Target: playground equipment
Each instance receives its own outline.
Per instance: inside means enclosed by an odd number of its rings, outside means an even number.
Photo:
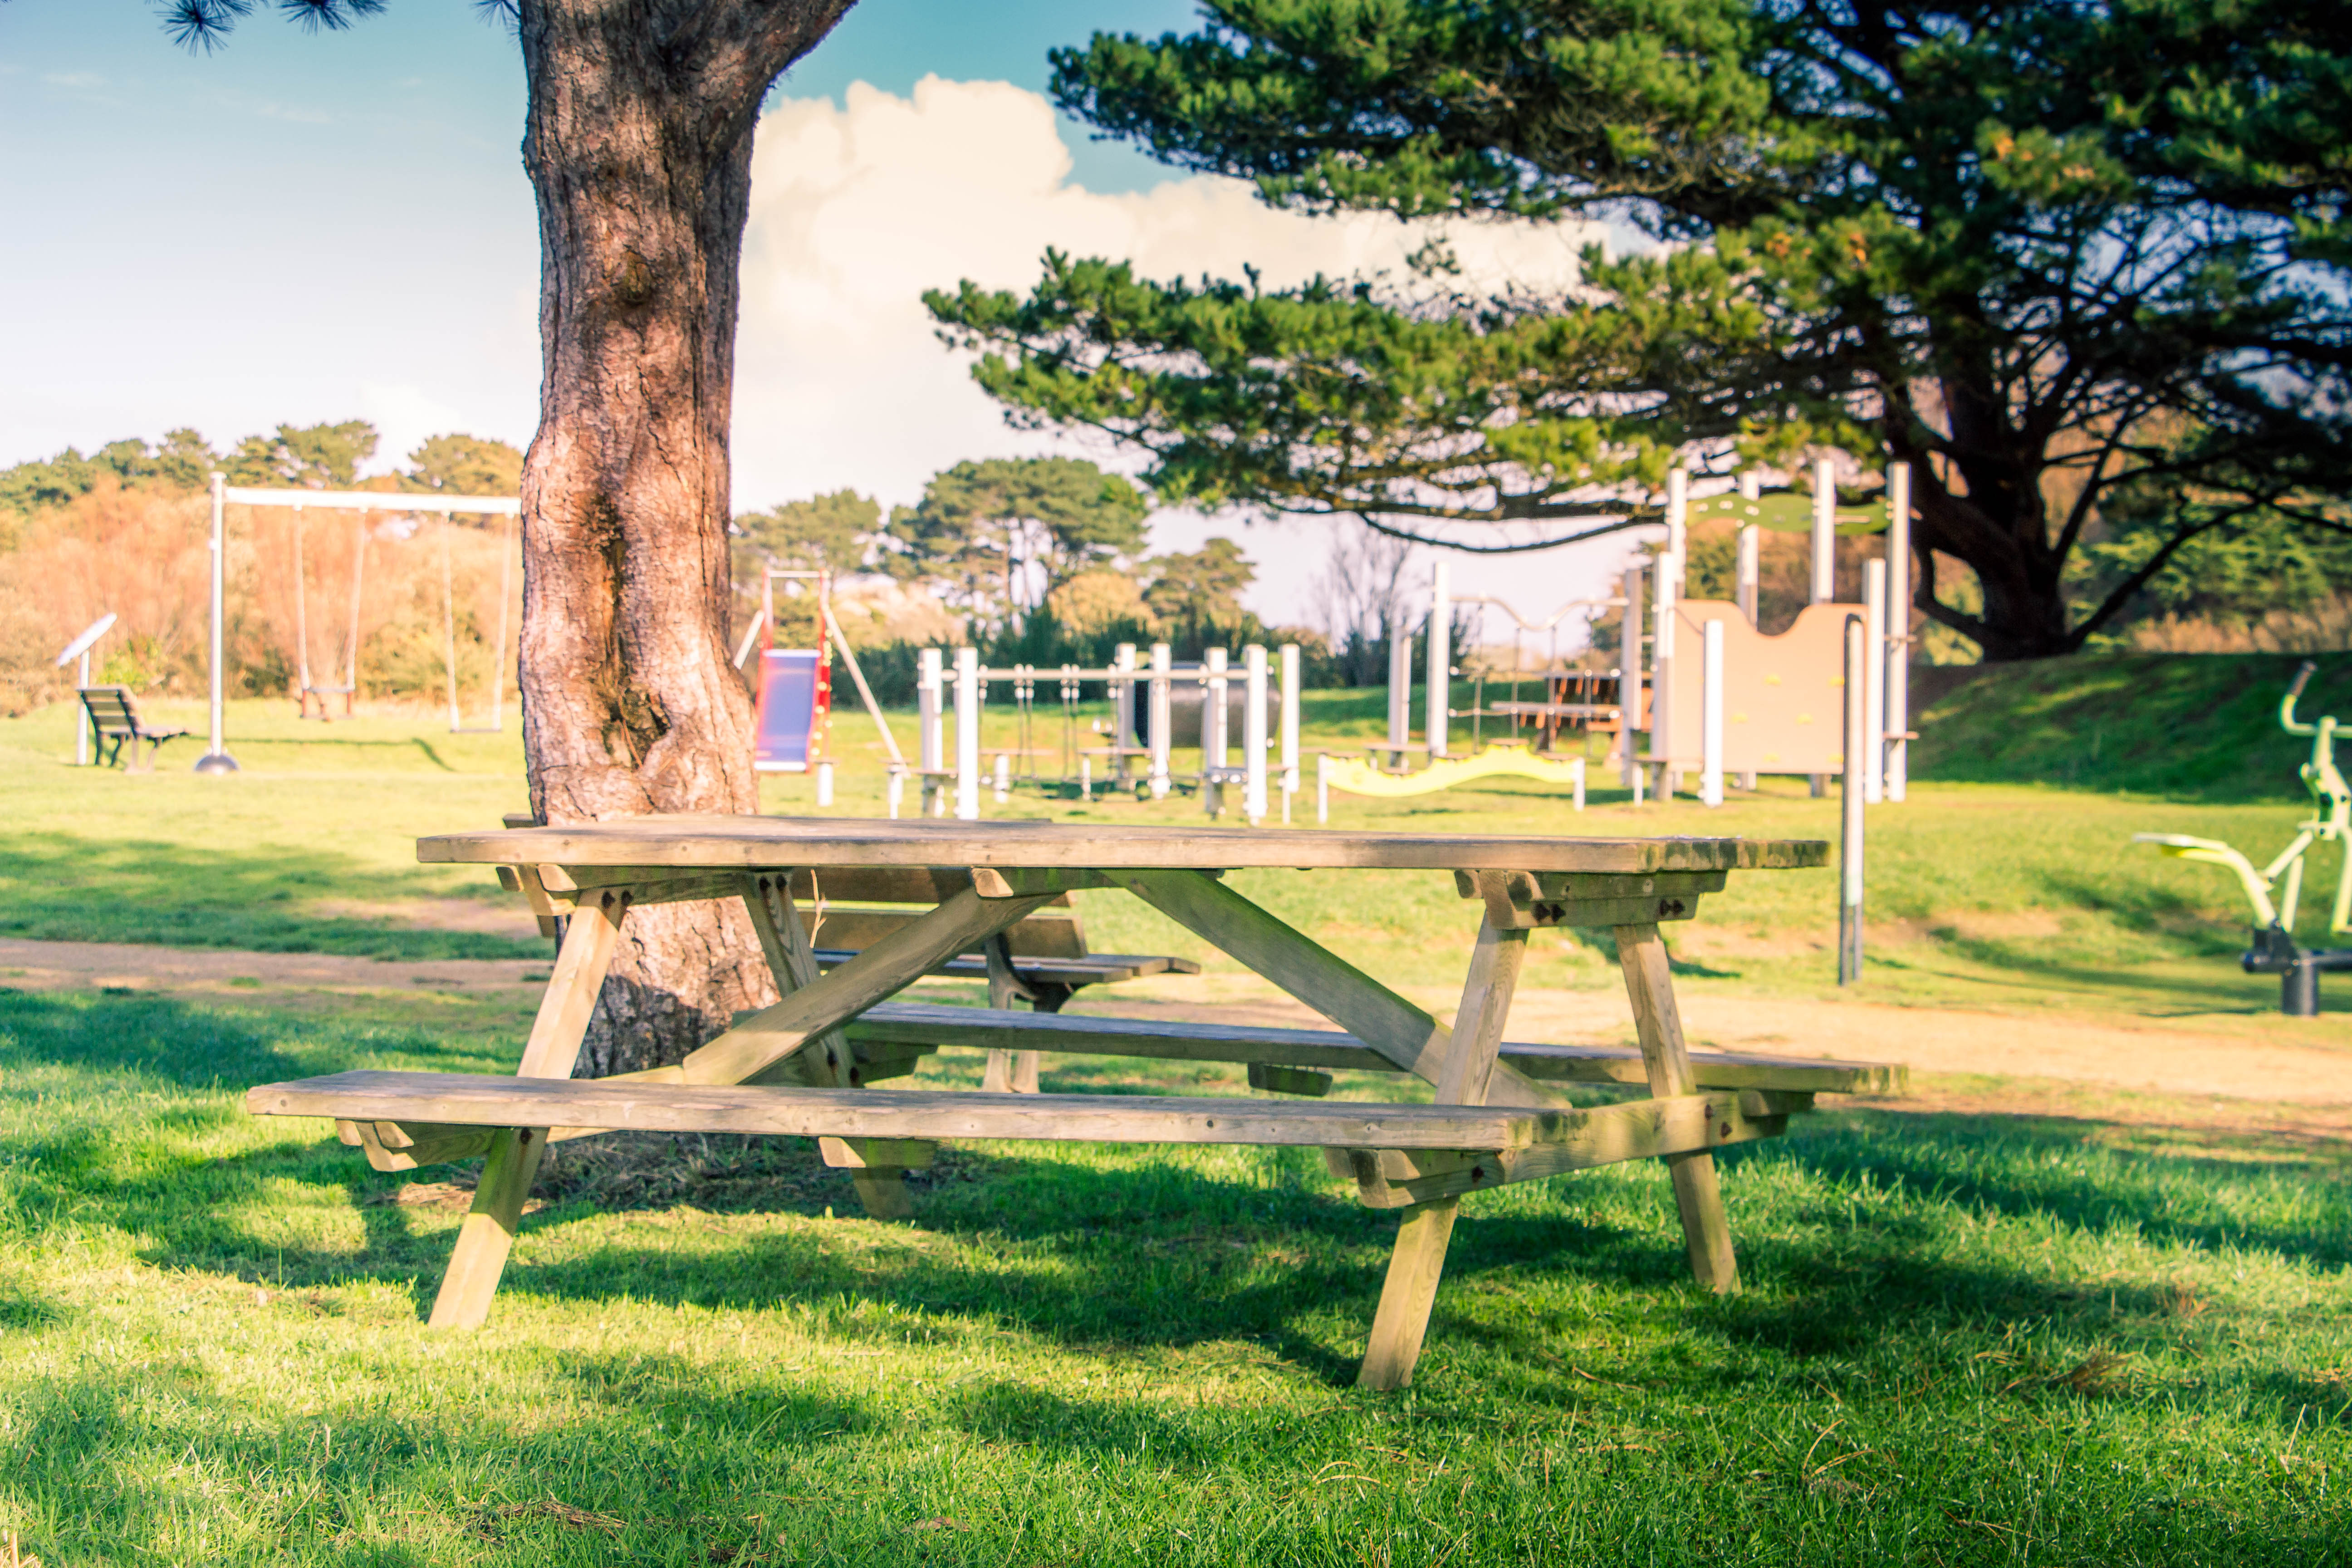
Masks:
[[[227,486],[224,472],[211,472],[211,576],[208,747],[193,770],[205,775],[238,772],[237,764],[226,749],[224,729],[224,665],[225,512],[227,503],[297,508],[297,548],[301,537],[299,509],[315,508],[362,512],[361,550],[364,548],[364,513],[441,514],[446,523],[450,514],[520,516],[520,502],[516,498],[404,495],[394,492],[351,492]],[[318,688],[310,679],[308,667],[307,604],[302,595],[303,570],[298,555],[298,696],[306,717],[311,698],[320,699],[320,717],[325,717],[325,696],[341,692],[349,700],[355,690],[359,631],[360,557],[355,557],[351,627],[347,643],[346,682],[342,688]],[[447,641],[452,695],[453,730],[457,728],[455,700],[454,637]],[[494,663],[494,679],[502,684],[504,618],[500,617],[501,655]]]
[[[444,654],[452,733],[498,732],[502,725],[511,563],[520,504],[519,498],[385,492],[351,492],[227,486],[224,473],[211,474],[213,596],[210,658],[211,745],[195,768],[199,773],[233,773],[237,767],[225,751],[222,733],[222,607],[226,505],[286,507],[293,510],[294,587],[298,709],[303,718],[330,719],[330,697],[342,695],[346,717],[352,711],[362,637],[361,606],[370,512],[440,517],[445,621]],[[465,727],[459,702],[449,531],[456,515],[507,518],[501,554],[499,606],[492,663],[488,726]],[[347,627],[342,646],[342,684],[324,686],[314,679],[310,662],[305,510],[310,508],[357,512]]]
[[[357,686],[356,670],[361,634],[362,599],[367,540],[366,513],[362,511],[353,520],[353,552],[347,633],[344,642],[344,684],[322,687],[314,680],[310,669],[306,580],[304,504],[292,502],[298,714],[303,718],[331,719],[327,698],[341,694],[344,699],[344,716],[352,716]],[[310,710],[314,699],[318,707],[315,715]]]
[[[2305,853],[2315,841],[2346,846],[2329,925],[2330,934],[2352,933],[2352,787],[2338,770],[2333,753],[2338,722],[2332,715],[2298,724],[2294,709],[2317,667],[2308,660],[2302,664],[2278,710],[2282,731],[2290,735],[2313,737],[2312,757],[2298,770],[2319,814],[2299,825],[2296,835],[2267,866],[2258,871],[2243,854],[2225,843],[2182,835],[2137,834],[2132,842],[2154,844],[2168,857],[2221,866],[2234,872],[2253,910],[2254,922],[2250,946],[2240,960],[2246,973],[2278,973],[2282,978],[2281,1012],[2292,1016],[2313,1016],[2318,1012],[2318,976],[2322,972],[2352,969],[2352,949],[2304,949],[2293,936],[2301,893]],[[2284,875],[2284,884],[2274,902],[2271,891]]]
[[[1575,612],[1625,606],[1619,597],[1572,599],[1541,619],[1530,619],[1498,596],[1451,595],[1449,563],[1440,561],[1433,569],[1424,679],[1425,743],[1417,747],[1411,742],[1412,632],[1408,610],[1402,601],[1391,610],[1388,738],[1361,759],[1322,754],[1318,764],[1318,822],[1328,822],[1329,791],[1398,798],[1440,791],[1488,776],[1521,776],[1567,788],[1577,811],[1584,808],[1585,759],[1550,756],[1564,725],[1612,733],[1612,758],[1616,755],[1625,731],[1622,671],[1571,668],[1559,659],[1559,627]],[[1474,672],[1473,706],[1467,710],[1451,709],[1453,612],[1457,605],[1500,610],[1514,623],[1512,668],[1499,674],[1510,681],[1510,698],[1489,704],[1486,685],[1498,675],[1482,665]],[[1515,733],[1524,724],[1535,724],[1543,751],[1517,740],[1485,746],[1482,727],[1486,719],[1507,719]],[[1465,717],[1473,721],[1472,752],[1460,758],[1452,754],[1450,719]],[[1549,636],[1549,656],[1539,668],[1528,668],[1525,646],[1530,633]],[[1521,700],[1518,690],[1524,682],[1537,682],[1543,695],[1537,700]],[[1407,768],[1405,758],[1419,750],[1428,762],[1418,773]],[[1629,625],[1639,625],[1637,607]]]
[[[742,670],[756,645],[761,657],[754,689],[756,704],[754,768],[759,772],[814,773],[818,807],[834,805],[834,763],[828,753],[832,710],[831,658],[839,656],[887,752],[886,795],[889,818],[899,817],[908,768],[859,664],[831,608],[831,572],[770,567],[763,576],[761,606],[740,643],[733,662]],[[774,646],[777,623],[775,584],[781,579],[794,595],[804,582],[813,586],[815,647],[779,648]]]
[[[1211,648],[1197,666],[1178,667],[1165,643],[1150,647],[1149,666],[1139,665],[1135,645],[1119,644],[1111,668],[1018,666],[983,668],[973,647],[956,648],[951,668],[938,649],[920,650],[918,668],[919,766],[926,813],[978,819],[983,750],[992,752],[992,784],[996,802],[1004,803],[1017,783],[1094,800],[1096,759],[1105,761],[1104,784],[1145,798],[1163,798],[1173,790],[1197,789],[1213,818],[1227,810],[1227,790],[1241,789],[1243,815],[1255,826],[1271,813],[1270,766],[1279,770],[1284,823],[1300,783],[1297,755],[1299,649],[1290,644],[1275,650],[1278,668],[1270,668],[1265,647],[1245,646],[1237,681],[1228,649]],[[1008,686],[1015,707],[1014,744],[1008,748],[982,748],[980,713],[990,684]],[[1112,712],[1108,746],[1085,746],[1078,710],[1088,684],[1102,687]],[[1040,684],[1058,690],[1060,733],[1051,752],[1038,744]],[[1202,758],[1197,773],[1179,778],[1171,753],[1196,744]],[[955,761],[947,762],[946,726],[951,691],[955,725]],[[1240,762],[1234,761],[1234,688],[1239,687]],[[1037,759],[1051,755],[1063,770],[1050,776],[1038,768]]]
[[[91,651],[95,645],[117,622],[116,613],[108,612],[94,622],[68,645],[56,658],[54,668],[61,668],[79,658],[78,689],[86,690],[91,688]],[[77,725],[76,766],[88,765],[91,763],[91,725]]]
[[[1437,758],[1418,773],[1387,772],[1369,759],[1336,758],[1327,752],[1318,758],[1318,822],[1328,823],[1329,791],[1375,796],[1402,797],[1445,790],[1480,778],[1507,775],[1528,777],[1570,789],[1574,811],[1584,810],[1586,760],[1541,756],[1521,742],[1504,742],[1461,758]]]
[[[1810,510],[1811,602],[1786,633],[1768,637],[1756,628],[1758,530],[1784,521],[1793,496],[1761,497],[1750,475],[1733,494],[1693,503],[1682,471],[1670,475],[1666,546],[1645,575],[1652,581],[1654,630],[1649,641],[1653,698],[1645,726],[1651,739],[1643,763],[1657,772],[1658,794],[1672,794],[1685,772],[1696,772],[1703,804],[1721,805],[1724,775],[1803,774],[1817,784],[1844,770],[1845,622],[1854,616],[1862,622],[1860,788],[1865,804],[1904,799],[1907,776],[1907,619],[1892,607],[1908,605],[1909,468],[1898,462],[1887,469],[1886,559],[1864,563],[1863,603],[1833,602],[1834,541],[1840,526],[1855,532],[1883,526],[1870,517],[1839,522],[1830,464],[1817,463]],[[1742,520],[1732,602],[1683,598],[1687,520],[1713,509]],[[1625,598],[1636,617],[1643,586],[1629,572]]]
[[[516,511],[503,514],[506,520],[500,544],[498,602],[489,681],[489,722],[484,726],[465,726],[459,700],[453,577],[450,550],[451,517],[443,513],[440,534],[445,625],[445,668],[451,733],[501,733],[502,730],[509,613],[512,588],[511,571],[517,556],[519,504]],[[353,626],[354,649],[357,631],[357,598],[355,580]]]

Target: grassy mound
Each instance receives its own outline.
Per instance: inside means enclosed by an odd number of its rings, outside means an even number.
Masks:
[[[2293,655],[2132,655],[1918,671],[1915,674],[1913,776],[1951,782],[2037,784],[2080,789],[2221,800],[2299,800],[2305,797],[2294,770],[2309,754],[2310,742],[2284,735],[2277,725],[2277,708],[2302,658]],[[2329,712],[2352,713],[2352,655],[2319,655],[2320,668],[2297,710],[2302,720]]]

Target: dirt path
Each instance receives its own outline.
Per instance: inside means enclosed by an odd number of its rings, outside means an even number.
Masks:
[[[2341,1019],[2274,1019],[2261,1039],[2199,1031],[2189,1020],[2147,1021],[2055,1013],[2013,1014],[1839,1001],[1721,995],[1695,988],[1682,1006],[1695,1045],[1770,1054],[1904,1061],[1913,1068],[1916,1088],[1906,1105],[2042,1110],[2070,1096],[2068,1087],[2294,1108],[2298,1117],[2352,1125],[2352,1047],[2342,1042]],[[550,971],[547,962],[485,961],[389,962],[360,958],[0,939],[0,985],[26,990],[113,988],[201,998],[376,994],[427,988],[478,993],[535,990]],[[1213,974],[1158,979],[1094,994],[1073,1010],[1327,1027],[1311,1011],[1251,976]],[[1598,992],[1524,989],[1513,1012],[1511,1037],[1566,1043],[1631,1043],[1621,997]],[[1412,999],[1444,1016],[1454,997],[1432,991]]]
[[[272,993],[362,994],[419,988],[476,990],[534,987],[549,977],[552,961],[472,960],[399,962],[328,955],[0,939],[0,985],[21,990],[111,989],[173,994],[257,997]]]

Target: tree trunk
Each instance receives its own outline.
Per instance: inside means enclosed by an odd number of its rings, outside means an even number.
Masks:
[[[525,574],[520,679],[531,802],[542,819],[555,825],[659,812],[751,813],[758,808],[750,703],[725,647],[730,591],[730,419],[740,259],[759,105],[777,74],[830,31],[850,0],[524,0],[519,26],[530,85],[524,161],[537,196],[542,239],[542,410],[521,481]],[[582,1057],[583,1076],[674,1061],[772,993],[749,920],[736,905],[678,905],[632,913]]]
[[[2007,411],[1990,395],[1972,395],[1954,378],[1946,378],[1942,391],[1959,458],[1948,464],[1933,461],[1893,432],[1892,455],[1910,463],[1916,522],[1914,531],[1916,605],[1933,619],[1975,640],[1988,664],[2055,657],[2074,652],[2081,639],[2070,632],[2070,609],[2063,589],[2064,557],[2055,549],[2040,481],[2048,463],[2044,442],[2011,428]],[[1937,603],[1933,557],[1937,552],[1967,565],[1976,575],[1982,595],[1982,609],[1972,617]]]

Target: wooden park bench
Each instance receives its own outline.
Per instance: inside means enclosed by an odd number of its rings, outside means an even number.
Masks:
[[[78,693],[107,766],[115,763],[127,742],[131,755],[124,765],[127,772],[142,771],[139,747],[143,742],[148,749],[143,766],[152,769],[154,754],[165,742],[187,735],[186,729],[152,727],[142,721],[131,690],[122,685],[79,688]]]
[[[1689,1052],[1683,1038],[1658,922],[1689,919],[1731,871],[1822,865],[1823,844],[1728,839],[1618,839],[704,816],[654,817],[425,839],[421,859],[498,864],[535,880],[545,907],[568,918],[562,951],[516,1077],[362,1071],[254,1089],[247,1102],[255,1113],[326,1117],[381,1170],[488,1156],[431,1317],[436,1327],[484,1322],[544,1147],[606,1129],[813,1136],[877,1215],[907,1213],[904,1176],[952,1138],[1315,1146],[1365,1205],[1399,1211],[1401,1224],[1360,1381],[1390,1389],[1411,1378],[1461,1202],[1483,1189],[1653,1156],[1667,1163],[1691,1268],[1709,1289],[1737,1290],[1738,1275],[1712,1156],[1714,1149],[1779,1134],[1819,1093],[1899,1089],[1900,1067]],[[895,1003],[897,993],[1081,888],[1122,888],[1323,1015],[1338,1030],[1263,1028]],[[570,1077],[626,912],[638,904],[740,898],[783,996],[671,1066],[589,1081]],[[1224,885],[1218,874],[1237,867],[1448,871],[1478,921],[1460,1003],[1451,1027]],[[941,1046],[1241,1062],[1271,1099],[875,1089]],[[1633,1049],[1506,1043],[1506,1020],[1529,938],[1558,928],[1612,927],[1639,1042]],[[799,890],[858,869],[925,870],[941,899],[828,971],[819,966]],[[1343,1100],[1329,1094],[1342,1068],[1412,1075],[1432,1085],[1431,1104]],[[1577,1109],[1556,1089],[1564,1082],[1640,1084],[1647,1097]]]

